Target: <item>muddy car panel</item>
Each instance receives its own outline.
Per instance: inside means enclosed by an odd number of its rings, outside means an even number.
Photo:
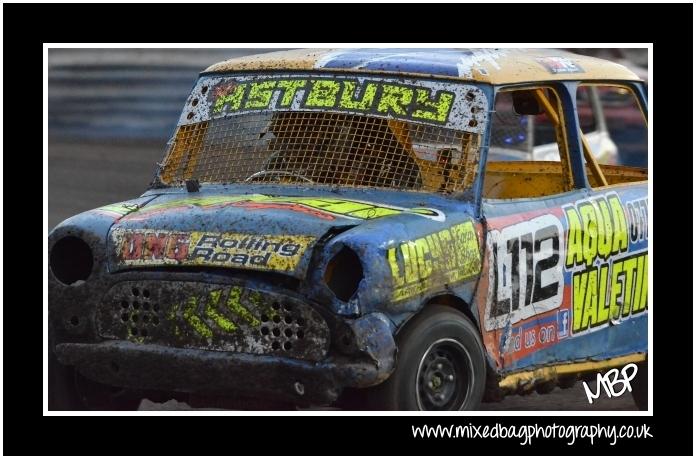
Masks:
[[[647,196],[644,187],[627,186],[593,193],[573,192],[557,197],[537,200],[525,210],[509,204],[484,204],[484,212],[488,217],[488,237],[482,278],[477,297],[481,314],[487,319],[483,322],[484,340],[489,354],[504,372],[559,363],[585,360],[600,361],[618,356],[646,352],[648,259],[647,254]],[[599,236],[590,238],[587,232],[593,224],[601,225]]]

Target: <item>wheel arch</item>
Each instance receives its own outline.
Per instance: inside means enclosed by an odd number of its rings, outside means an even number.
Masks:
[[[442,305],[450,307],[461,312],[476,326],[479,331],[479,335],[481,335],[478,314],[473,309],[471,305],[455,294],[449,293],[443,293],[432,297],[427,300],[419,312],[421,312],[430,306],[435,305]]]

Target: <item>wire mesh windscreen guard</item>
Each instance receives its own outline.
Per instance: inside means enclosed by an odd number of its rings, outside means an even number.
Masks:
[[[265,102],[262,110],[218,114],[221,83],[229,94],[229,87],[239,88],[244,84],[236,80],[231,84],[228,79],[215,86],[209,82],[196,85],[181,119],[195,121],[179,125],[159,174],[162,184],[175,185],[189,179],[217,183],[260,183],[325,184],[339,186],[374,187],[417,190],[448,193],[462,191],[470,187],[477,172],[481,139],[481,132],[471,132],[392,118],[340,112],[336,110],[282,110],[281,93]],[[306,80],[309,86],[288,108],[296,108],[312,97],[314,80]],[[251,104],[254,89],[252,81],[249,95],[242,92],[236,107],[242,110]],[[479,123],[472,118],[463,121],[475,126]],[[472,107],[470,112],[483,111],[483,107]],[[349,85],[345,80],[331,80],[340,81],[345,87]],[[378,89],[376,97],[385,96]],[[336,92],[338,107],[341,95]],[[191,120],[197,104],[196,118]],[[262,80],[267,86],[269,76]],[[199,98],[205,101],[199,105]]]

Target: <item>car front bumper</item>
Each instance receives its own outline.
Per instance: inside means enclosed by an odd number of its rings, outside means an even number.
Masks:
[[[72,366],[85,377],[104,384],[140,390],[155,390],[226,396],[236,394],[302,403],[329,403],[335,400],[345,387],[362,387],[379,383],[388,377],[392,369],[373,361],[358,362],[338,359],[329,359],[319,362],[313,362],[274,356],[192,349],[175,348],[151,344],[138,344],[120,340],[112,340],[98,343],[64,343],[56,346],[55,351],[59,361],[63,364]]]

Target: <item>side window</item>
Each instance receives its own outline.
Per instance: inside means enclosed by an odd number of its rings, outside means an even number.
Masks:
[[[563,115],[558,97],[553,88],[541,88],[504,90],[496,96],[495,111],[491,119],[491,139],[485,171],[483,197],[490,199],[505,199],[538,197],[565,192],[572,189],[563,119]]]
[[[588,85],[579,85],[577,97],[578,116],[584,139],[583,146],[588,179],[592,187],[622,184],[637,181],[647,180],[647,125],[637,99],[632,90],[626,87],[609,85]],[[587,157],[588,149],[592,160]],[[598,171],[591,162],[595,161]]]
[[[597,93],[596,88],[589,87],[582,87],[578,89],[576,105],[580,127],[585,136],[596,132],[600,129],[595,116],[596,112],[600,112],[601,108],[598,104]]]

